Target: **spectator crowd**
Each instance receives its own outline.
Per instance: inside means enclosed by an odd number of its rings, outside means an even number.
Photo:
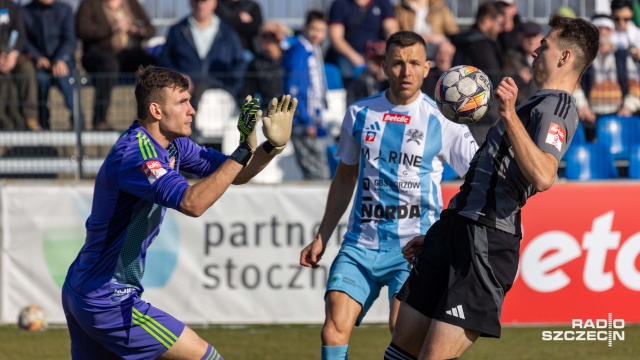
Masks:
[[[196,108],[205,91],[214,88],[226,91],[239,102],[247,93],[267,101],[288,92],[300,100],[295,118],[292,141],[305,178],[320,179],[329,177],[326,165],[313,162],[326,147],[324,138],[330,134],[324,115],[327,110],[327,89],[345,88],[347,105],[388,88],[383,68],[385,40],[397,30],[412,30],[425,38],[431,69],[421,89],[432,97],[438,77],[450,67],[463,64],[476,66],[488,74],[495,85],[504,76],[513,77],[519,88],[518,103],[528,99],[537,90],[531,72],[532,53],[539,45],[545,31],[539,24],[521,18],[516,0],[480,1],[473,25],[461,29],[445,0],[334,0],[325,11],[309,10],[303,28],[295,32],[284,24],[263,18],[259,4],[250,0],[189,0],[191,13],[171,26],[158,47],[149,45],[156,32],[149,16],[138,0],[81,0],[75,14],[70,5],[60,0],[34,0],[22,6],[11,0],[0,0],[0,96],[5,100],[0,109],[0,130],[24,130],[39,131],[51,128],[49,94],[52,86],[58,87],[70,114],[69,127],[79,120],[85,129],[83,111],[74,111],[74,89],[77,74],[85,74],[95,89],[90,130],[109,130],[113,128],[107,116],[114,86],[132,83],[133,74],[138,67],[153,64],[176,70],[189,79],[192,105]],[[614,114],[625,117],[637,114],[640,109],[640,28],[632,20],[640,18],[634,11],[631,0],[611,0],[611,14],[595,14],[591,20],[601,31],[599,56],[585,73],[575,95],[587,141],[596,141],[595,127],[599,118]],[[496,109],[470,128],[480,144],[488,129],[498,117]],[[576,16],[570,9],[561,6],[556,13],[566,16]]]

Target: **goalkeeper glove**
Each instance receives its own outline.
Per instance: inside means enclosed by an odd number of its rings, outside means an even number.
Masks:
[[[274,97],[268,107],[267,117],[263,117],[263,133],[268,141],[263,144],[263,148],[269,155],[276,155],[282,152],[291,135],[293,118],[298,102],[296,98],[292,99],[290,95],[282,96],[280,102]]]
[[[257,143],[255,129],[256,124],[262,116],[259,103],[261,101],[257,98],[253,98],[249,95],[244,100],[238,120],[237,124],[237,128],[240,134],[240,140],[238,148],[231,154],[230,158],[244,166],[248,163],[256,149]]]

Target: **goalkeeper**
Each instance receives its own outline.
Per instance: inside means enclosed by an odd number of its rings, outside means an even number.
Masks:
[[[237,125],[240,135],[240,144],[229,157],[213,149],[201,147],[189,140],[194,110],[189,101],[188,80],[180,74],[164,68],[148,67],[139,69],[135,91],[138,118],[113,146],[96,178],[92,211],[86,223],[87,234],[85,244],[69,269],[62,291],[62,302],[71,338],[72,359],[102,359],[113,358],[136,359],[223,359],[214,348],[177,319],[141,299],[143,288],[141,284],[147,248],[158,234],[167,206],[190,216],[200,216],[217,201],[230,185],[245,183],[264,168],[272,158],[283,150],[290,136],[292,117],[298,101],[288,95],[271,101],[268,107],[268,117],[264,118],[263,132],[267,140],[259,146],[256,141],[255,126],[262,116],[258,99],[245,98]],[[193,185],[189,184],[179,171],[196,174],[205,178]]]

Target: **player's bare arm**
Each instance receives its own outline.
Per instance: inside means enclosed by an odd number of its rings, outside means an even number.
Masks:
[[[347,165],[341,162],[338,165],[335,176],[331,183],[324,214],[318,233],[312,242],[301,251],[300,261],[300,265],[307,267],[317,268],[320,260],[324,252],[326,245],[343,214],[349,206],[358,177],[358,165]]]
[[[518,88],[512,78],[506,77],[500,83],[495,92],[495,96],[500,100],[499,113],[505,125],[507,133],[514,151],[515,158],[520,169],[525,177],[534,187],[539,192],[545,191],[551,187],[555,180],[558,168],[558,161],[553,155],[544,152],[539,149],[528,134],[525,128],[517,114],[515,108],[515,103],[518,92]]]

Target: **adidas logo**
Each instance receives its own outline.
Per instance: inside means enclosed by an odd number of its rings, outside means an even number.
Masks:
[[[465,319],[464,312],[462,306],[463,305],[458,305],[458,306],[446,311],[446,314],[463,319]]]
[[[381,129],[379,122],[376,121],[376,122],[367,127],[366,130],[373,131],[380,131]]]

